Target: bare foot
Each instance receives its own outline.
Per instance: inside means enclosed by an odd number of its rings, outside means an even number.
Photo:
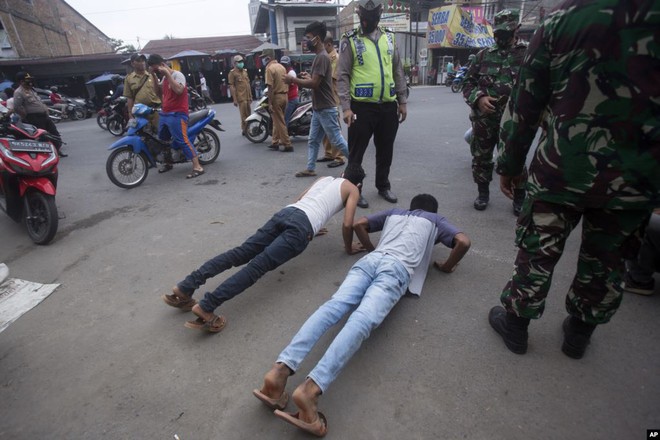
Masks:
[[[200,304],[196,304],[192,309],[191,311],[197,316],[205,321],[212,321],[215,317],[214,313],[204,311],[199,305]]]
[[[321,393],[321,390],[315,382],[308,377],[305,381],[296,388],[293,394],[293,400],[299,410],[299,419],[307,423],[314,423],[318,417],[317,409],[318,407],[318,399]]]
[[[275,363],[271,369],[264,377],[264,384],[260,391],[267,396],[273,399],[279,399],[285,390],[286,385],[288,378],[292,373],[288,366],[282,363]]]

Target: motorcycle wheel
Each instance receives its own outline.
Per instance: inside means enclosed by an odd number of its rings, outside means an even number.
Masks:
[[[260,121],[252,120],[254,121],[249,121],[246,127],[246,136],[251,142],[256,143],[262,143],[267,139],[269,134],[267,125],[265,121]]]
[[[212,163],[216,160],[219,155],[221,147],[220,140],[216,133],[209,129],[205,128],[197,135],[194,145],[199,155],[198,157],[200,164],[205,165]]]
[[[28,234],[34,243],[41,245],[48,244],[54,237],[58,228],[58,214],[54,196],[45,194],[36,190],[32,190],[26,194],[27,202],[32,214],[31,218],[24,217],[25,224]]]
[[[109,178],[113,184],[125,189],[130,189],[138,186],[144,182],[148,174],[148,163],[146,158],[141,154],[134,153],[131,147],[125,146],[114,150],[108,158],[106,165],[106,171]]]
[[[98,116],[97,114],[97,123],[101,129],[102,128],[103,130],[107,130],[107,117],[108,116],[99,114]]]
[[[460,84],[452,84],[451,86],[451,90],[453,93],[457,93],[461,91],[462,89],[462,84],[458,83]]]
[[[107,128],[110,133],[118,137],[123,135],[125,129],[120,116],[112,116],[107,119]]]
[[[86,113],[83,109],[77,108],[75,108],[71,115],[72,120],[78,120],[85,119],[86,117]]]

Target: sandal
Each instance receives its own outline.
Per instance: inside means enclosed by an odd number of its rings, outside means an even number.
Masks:
[[[336,160],[327,165],[327,167],[332,168],[343,166],[345,163],[344,161]]]
[[[175,295],[170,295],[166,294],[162,296],[163,301],[168,305],[172,307],[180,309],[183,311],[191,311],[193,307],[197,304],[197,301],[191,297],[189,298],[181,298]]]
[[[295,175],[295,177],[312,177],[317,175],[315,171],[311,170],[302,170],[304,171],[297,172]]]
[[[273,399],[262,393],[260,390],[254,389],[252,394],[265,404],[268,408],[275,410],[275,409],[282,410],[286,408],[289,398],[288,392],[283,391],[282,395],[277,399]]]
[[[191,329],[202,330],[208,331],[210,333],[218,333],[223,330],[227,322],[224,316],[216,316],[210,321],[205,321],[204,319],[199,317],[195,320],[187,321],[184,326]]]
[[[206,172],[203,170],[193,170],[192,173],[187,175],[186,178],[186,179],[190,179],[195,178],[204,174]]]
[[[279,418],[308,433],[319,437],[323,437],[327,434],[328,430],[327,420],[323,413],[317,411],[317,417],[314,422],[310,423],[305,422],[300,419],[300,413],[289,413],[279,410],[275,410],[274,414]]]
[[[164,173],[169,171],[173,169],[173,165],[169,164],[165,164],[165,165],[158,169],[158,173]]]

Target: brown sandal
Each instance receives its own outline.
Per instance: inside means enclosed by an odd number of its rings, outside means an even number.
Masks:
[[[205,330],[211,333],[218,333],[223,330],[227,322],[224,316],[214,316],[213,320],[205,321],[203,318],[199,317],[195,320],[187,321],[184,326],[191,329],[201,330]]]
[[[183,311],[191,311],[193,307],[197,304],[197,301],[191,297],[189,298],[181,298],[175,295],[170,295],[166,294],[162,296],[163,301],[168,305],[172,307],[180,309]]]

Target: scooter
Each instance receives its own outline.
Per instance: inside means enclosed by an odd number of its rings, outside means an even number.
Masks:
[[[126,132],[128,120],[129,121],[127,105],[127,97],[122,96],[117,98],[112,106],[112,113],[106,117],[106,125],[109,132],[118,137],[123,135]]]
[[[272,132],[272,116],[268,108],[268,98],[265,94],[257,103],[254,108],[253,112],[246,120],[246,136],[252,143],[260,143],[265,141]],[[309,135],[312,115],[312,102],[308,101],[299,103],[292,116],[288,126],[288,134],[291,136],[305,136]]]
[[[170,168],[172,164],[187,162],[185,155],[178,149],[174,148],[170,142],[161,140],[151,130],[148,118],[155,110],[143,104],[136,104],[133,108],[134,119],[129,120],[127,135],[111,145],[108,149],[112,151],[107,160],[106,167],[107,174],[112,183],[122,188],[129,189],[139,186],[147,177],[149,168],[160,166]],[[215,118],[216,112],[211,108],[189,114],[187,135],[198,153],[199,162],[203,165],[213,163],[217,158],[220,152],[220,140],[216,133],[205,126],[209,125],[219,131],[224,131],[219,121]]]
[[[458,71],[452,82],[451,87],[452,92],[457,93],[461,91],[462,91],[464,84],[465,77],[467,72],[467,67],[461,67]]]
[[[37,244],[44,245],[49,243],[55,236],[58,226],[58,216],[55,198],[58,173],[57,167],[59,160],[57,152],[51,141],[55,138],[44,130],[17,121],[13,122],[5,112],[0,118],[0,209],[5,212],[16,222],[24,222],[29,236]]]

